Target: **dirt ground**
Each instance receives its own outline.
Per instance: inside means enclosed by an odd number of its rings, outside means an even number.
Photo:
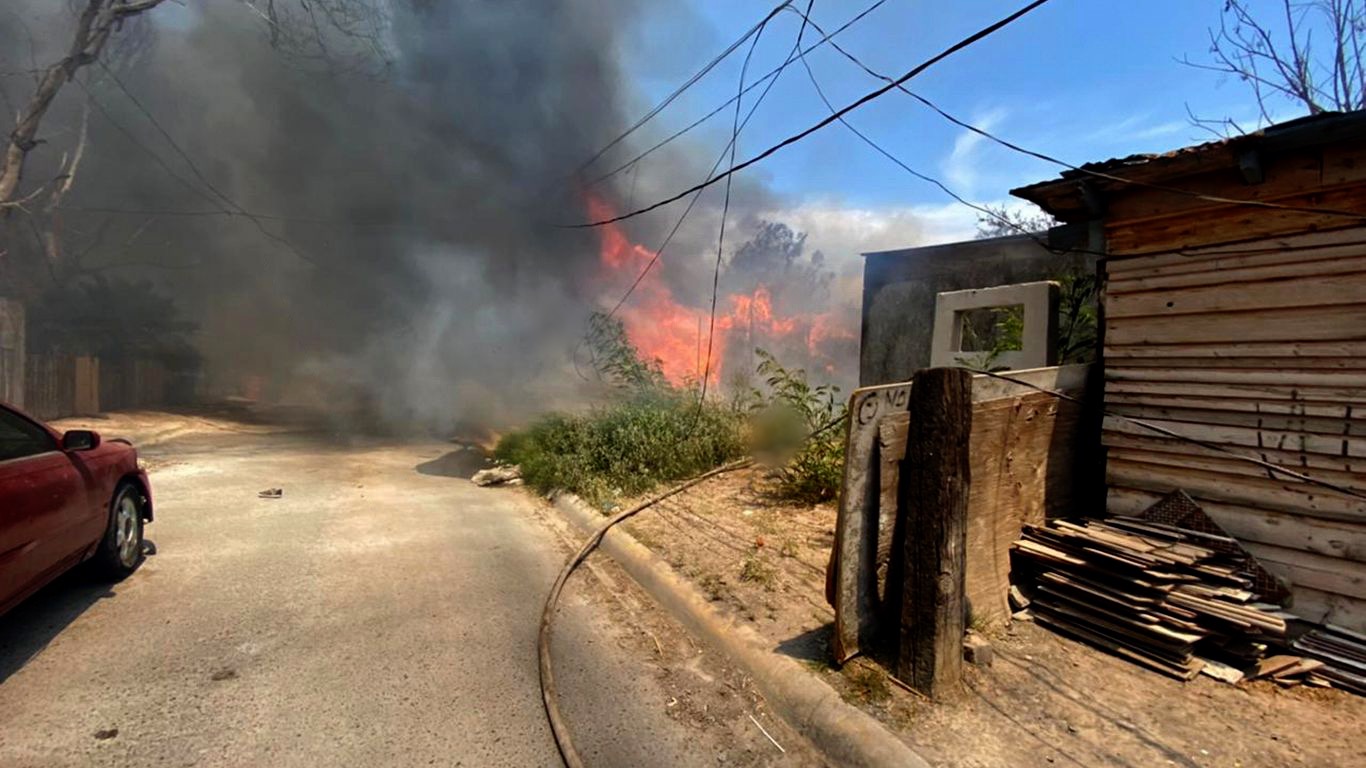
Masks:
[[[824,599],[824,566],[833,541],[835,510],[831,505],[808,508],[775,503],[765,498],[762,472],[747,469],[691,489],[626,523],[629,531],[696,583],[710,597],[746,619],[779,652],[798,658],[845,696],[893,728],[933,764],[966,767],[1082,765],[1223,767],[1264,766],[1341,766],[1366,764],[1366,699],[1340,691],[1306,688],[1282,689],[1267,681],[1232,687],[1203,676],[1184,684],[1022,621],[990,637],[996,657],[991,667],[968,667],[965,691],[953,701],[932,704],[899,687],[873,662],[858,658],[837,671],[829,665],[828,641],[834,616]]]

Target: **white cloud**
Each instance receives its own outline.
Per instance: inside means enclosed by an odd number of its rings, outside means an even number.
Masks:
[[[861,272],[862,253],[944,243],[972,239],[976,230],[977,211],[955,202],[897,206],[850,207],[831,200],[803,204],[790,208],[764,212],[759,215],[768,220],[784,222],[798,231],[808,233],[807,251],[823,251],[829,265],[838,272]],[[1018,199],[992,201],[991,205],[1004,205],[1013,209],[1028,206]]]
[[[807,233],[807,252],[818,250],[825,254],[828,264],[838,272],[861,270],[861,253],[912,246],[923,241],[928,222],[919,206],[844,207],[836,203],[819,202],[803,204],[792,208],[763,213],[765,219],[784,222],[798,231]]]
[[[974,195],[981,175],[979,168],[980,160],[977,149],[986,139],[980,134],[969,131],[963,131],[955,139],[952,150],[942,166],[948,185],[965,196],[970,197]],[[1002,108],[995,108],[968,121],[986,132],[993,132],[1006,116],[1006,111]]]

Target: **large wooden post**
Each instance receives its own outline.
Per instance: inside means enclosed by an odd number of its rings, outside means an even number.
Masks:
[[[904,585],[897,667],[898,676],[929,697],[939,697],[956,692],[962,680],[962,645],[965,629],[965,574],[966,520],[969,485],[969,439],[971,428],[971,374],[962,368],[933,368],[916,373],[910,395],[910,426],[898,488],[899,508],[905,517]]]

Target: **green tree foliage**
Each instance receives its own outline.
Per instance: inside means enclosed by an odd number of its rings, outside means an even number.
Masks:
[[[28,308],[29,349],[34,352],[57,352],[115,357],[120,356],[163,359],[168,362],[192,362],[198,358],[190,339],[197,326],[183,319],[173,299],[157,291],[150,282],[96,276],[52,286]]]
[[[1060,284],[1057,324],[1057,352],[1059,364],[1068,365],[1089,362],[1094,359],[1097,325],[1097,296],[1095,274],[1087,270],[1075,269],[1063,273],[1054,279]],[[963,332],[964,348],[981,350],[977,355],[967,360],[969,367],[985,370],[997,370],[1001,353],[1021,349],[1023,340],[1023,309],[1017,305],[990,309],[986,322],[964,322]]]
[[[975,239],[987,239],[1025,234],[1039,234],[1044,233],[1059,222],[1037,208],[1030,209],[1012,209],[1002,205],[987,205],[983,206],[985,211],[977,215]]]
[[[600,378],[619,389],[641,392],[647,392],[667,389],[668,385],[659,360],[645,360],[628,339],[622,320],[600,312],[595,312],[590,316],[587,342],[592,358],[593,365]]]
[[[1065,273],[1059,277],[1060,291],[1058,326],[1058,359],[1061,364],[1085,363],[1093,360],[1097,338],[1098,306],[1096,274],[1092,271],[1077,269]]]

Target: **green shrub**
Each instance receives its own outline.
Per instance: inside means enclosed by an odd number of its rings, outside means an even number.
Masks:
[[[847,406],[839,396],[839,388],[832,385],[811,386],[804,370],[785,368],[769,353],[760,348],[758,372],[764,379],[769,391],[754,410],[751,437],[756,453],[769,456],[771,462],[779,465],[775,495],[780,498],[810,504],[815,504],[836,498],[842,481],[844,461],[844,430],[829,424],[846,416]]]
[[[588,339],[596,372],[615,392],[612,401],[581,414],[551,413],[502,438],[493,452],[496,461],[520,466],[525,483],[539,492],[566,489],[601,507],[618,497],[638,495],[665,483],[689,478],[742,456],[747,448],[780,468],[777,497],[812,504],[836,497],[843,473],[843,431],[835,426],[810,439],[810,433],[841,417],[845,409],[834,386],[810,386],[802,369],[786,369],[770,354],[760,349],[758,373],[767,386],[762,392],[737,378],[731,399],[700,402],[695,386],[673,387],[662,375],[658,363],[643,360],[627,338],[620,321],[600,315],[593,318]]]
[[[583,415],[550,414],[526,428],[503,437],[493,453],[498,461],[520,465],[524,481],[539,492],[567,489],[600,506],[617,497],[644,493],[665,482],[683,480],[739,457],[743,453],[742,418],[733,411],[710,403],[701,404],[681,391],[664,390],[635,394],[627,399],[594,409]]]

